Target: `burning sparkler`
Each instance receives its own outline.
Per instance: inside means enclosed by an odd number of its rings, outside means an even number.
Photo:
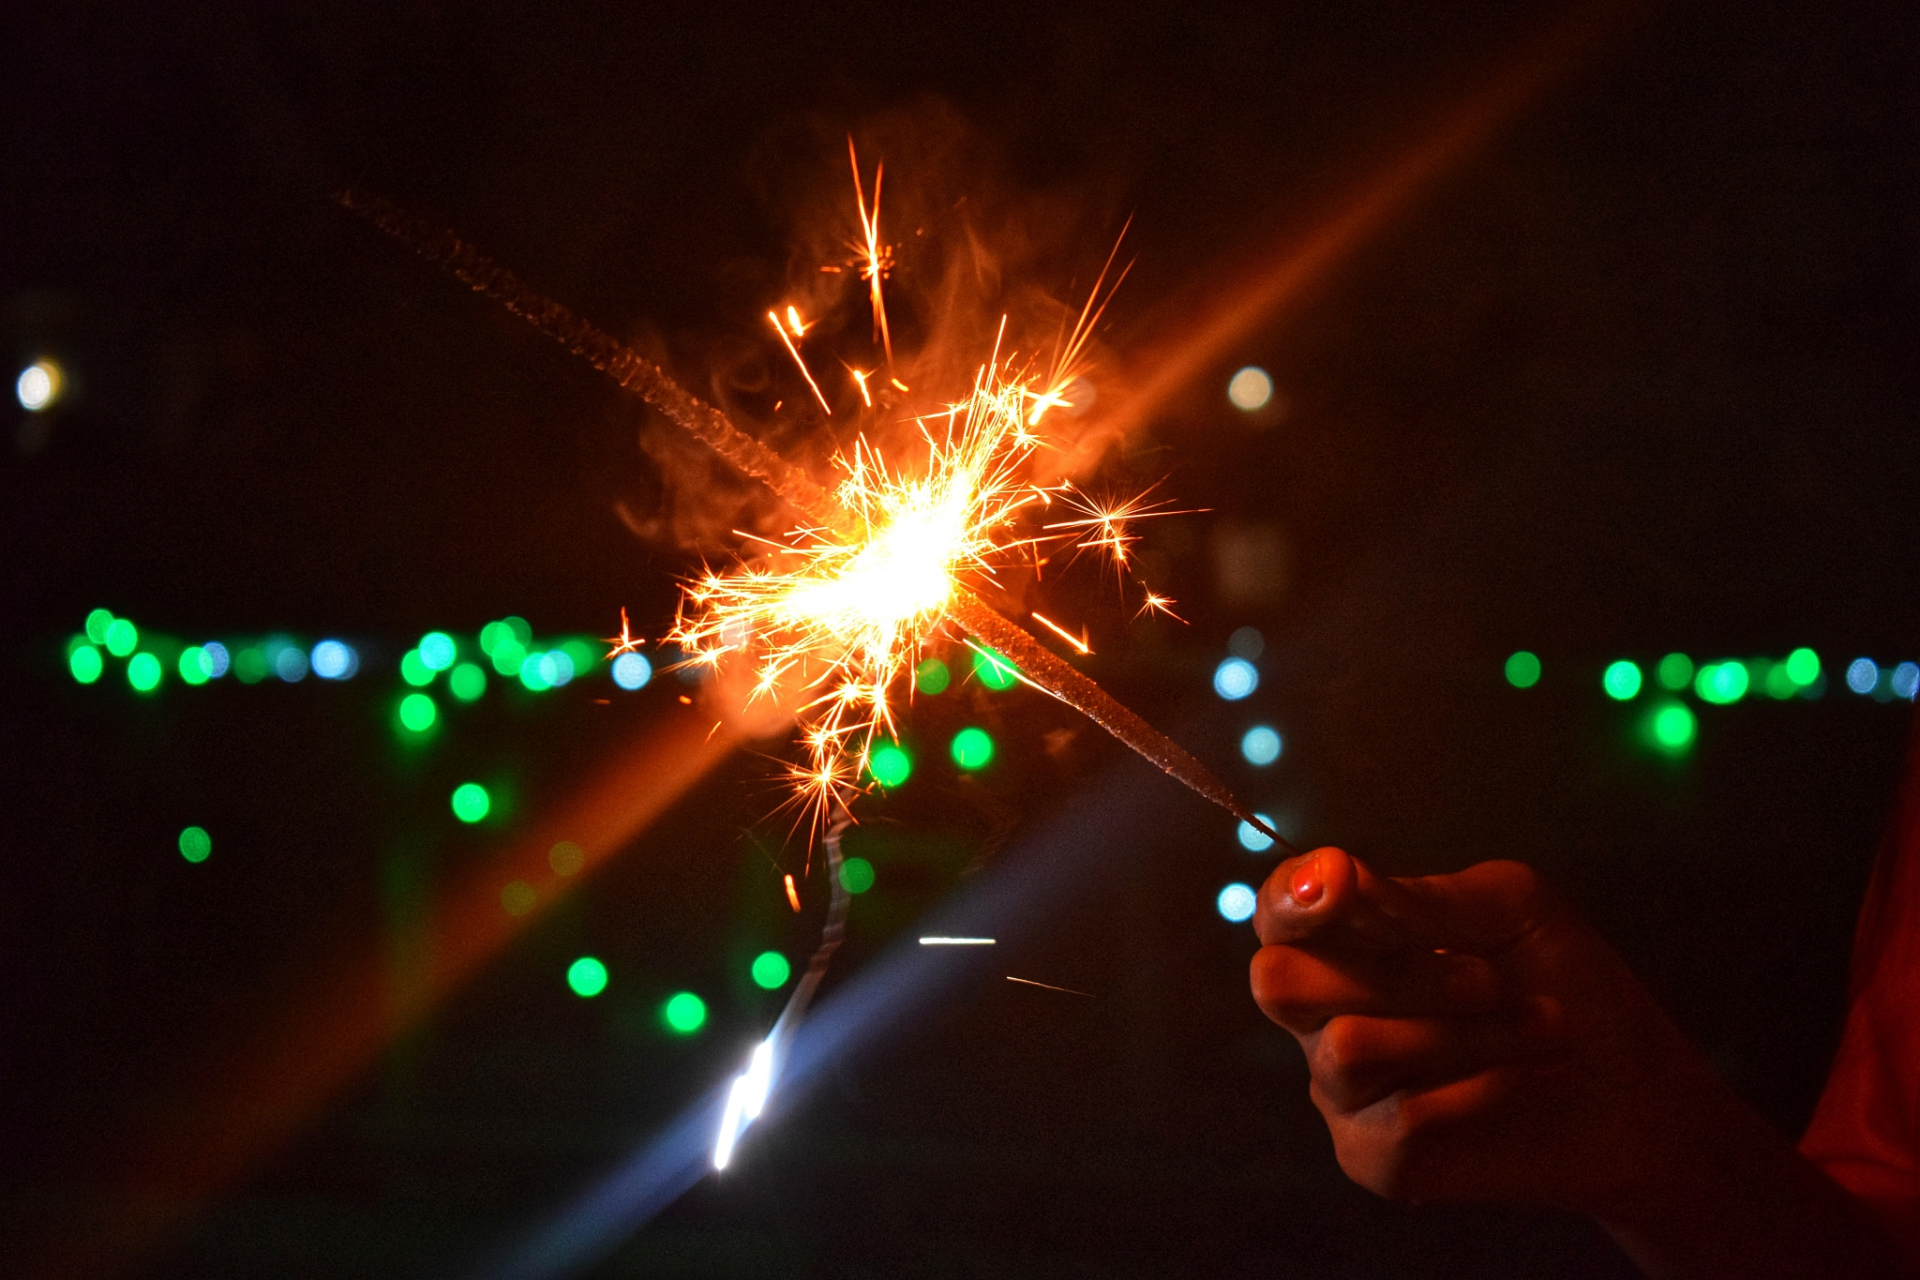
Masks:
[[[742,534],[762,547],[758,558],[692,580],[667,638],[699,665],[746,661],[754,668],[750,698],[794,703],[807,761],[790,769],[796,795],[825,829],[831,899],[821,944],[778,1021],[731,1086],[711,1160],[724,1170],[742,1133],[762,1114],[791,1037],[843,936],[848,894],[839,877],[839,838],[877,742],[895,734],[895,690],[923,650],[956,630],[1023,681],[1073,707],[1158,767],[1291,851],[1291,847],[1200,762],[976,595],[1002,568],[1042,559],[1042,548],[1098,551],[1124,570],[1145,501],[1099,504],[1066,483],[1041,484],[1030,477],[1032,459],[1048,443],[1039,431],[1051,410],[1071,407],[1066,390],[1083,374],[1085,346],[1112,290],[1102,292],[1115,260],[1111,254],[1072,327],[1044,368],[1001,351],[1006,319],[966,396],[910,417],[926,454],[917,467],[894,463],[863,433],[834,459],[841,478],[830,490],[673,382],[664,371],[523,283],[458,238],[423,227],[376,197],[349,191],[341,201],[612,376],[745,474],[765,482],[799,517],[784,541]],[[880,234],[880,170],[869,207],[850,142],[862,239],[853,243],[892,389],[909,390],[897,375],[882,286],[893,260]],[[766,315],[826,415],[833,407],[797,345],[808,329],[796,305]],[[1084,656],[1091,646],[1049,618],[1033,617]],[[875,407],[867,373],[847,366],[865,408]],[[1140,611],[1171,612],[1171,600],[1148,590]],[[785,876],[786,895],[796,911],[801,906],[792,875]],[[620,647],[633,644],[623,613]]]
[[[955,628],[999,653],[1025,682],[1070,705],[1177,780],[1291,848],[1200,762],[979,598],[972,587],[1050,543],[1100,550],[1124,566],[1140,504],[1099,505],[1065,484],[1041,486],[1026,479],[1027,463],[1047,443],[1037,431],[1050,409],[1067,406],[1066,389],[1083,373],[1086,344],[1106,305],[1115,254],[1110,254],[1074,324],[1043,371],[1001,355],[999,338],[965,398],[914,419],[927,452],[924,464],[910,472],[896,466],[862,436],[836,460],[842,479],[831,491],[674,382],[664,370],[552,301],[458,238],[412,219],[379,197],[348,190],[341,201],[634,391],[744,474],[759,479],[800,515],[785,542],[765,540],[761,559],[690,582],[669,638],[694,661],[716,667],[731,656],[755,662],[754,697],[771,698],[796,691],[807,762],[791,771],[796,790],[824,823],[851,802],[875,742],[895,731],[894,690],[918,653]],[[881,283],[892,260],[879,235],[878,172],[873,205],[857,200],[863,240],[857,244],[877,326],[888,343]],[[767,313],[825,411],[830,404],[792,341],[807,328],[792,306]],[[1171,600],[1149,590],[1141,611],[1171,612]],[[1035,524],[1058,501],[1074,518]]]

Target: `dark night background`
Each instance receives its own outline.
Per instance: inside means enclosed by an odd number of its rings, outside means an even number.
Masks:
[[[1088,230],[1042,285],[1083,281],[1128,213],[1138,262],[1105,333],[1116,352],[1241,257],[1313,227],[1349,188],[1563,16],[1555,6],[1047,6],[737,10],[424,4],[384,7],[10,6],[0,25],[7,181],[0,188],[0,337],[17,367],[51,353],[74,375],[73,395],[37,419],[8,404],[0,487],[5,822],[0,847],[0,1164],[22,1257],[111,1199],[115,1159],[218,1040],[348,938],[382,939],[398,865],[430,887],[514,832],[610,749],[674,707],[672,678],[604,705],[606,677],[536,699],[497,687],[421,754],[395,745],[396,658],[423,632],[522,614],[544,635],[656,626],[689,559],[638,541],[614,511],[659,491],[634,437],[644,411],[609,382],[330,203],[336,183],[364,182],[471,238],[545,290],[699,382],[703,354],[749,330],[786,245],[759,175],[794,129],[857,130],[885,114],[964,120],[1000,183]],[[1851,920],[1901,774],[1911,708],[1845,690],[1846,661],[1920,659],[1920,515],[1913,427],[1920,356],[1920,41],[1908,6],[1655,6],[1622,14],[1508,124],[1153,420],[1136,464],[1193,513],[1152,528],[1146,547],[1192,625],[1106,628],[1094,671],[1302,833],[1406,873],[1514,856],[1541,867],[1604,930],[1749,1100],[1789,1132],[1805,1123],[1839,1029]],[[1387,1206],[1340,1177],[1293,1044],[1246,995],[1251,936],[1214,915],[1217,888],[1271,868],[1237,848],[1230,821],[1170,793],[1164,820],[1119,843],[1061,913],[757,1132],[736,1173],[688,1194],[592,1272],[603,1276],[1623,1276],[1631,1271],[1595,1228],[1542,1210]],[[742,976],[753,951],[808,945],[768,873],[765,764],[740,753],[129,1273],[194,1277],[462,1275],[727,1075],[779,1005]],[[1172,788],[1087,737],[1057,760],[1040,743],[1069,719],[1029,695],[962,692],[908,726],[921,766],[862,834],[879,873],[836,972],[855,973],[996,848],[1120,768],[1128,786]],[[99,605],[167,635],[342,635],[366,656],[355,681],[129,691],[118,663],[92,688],[65,673],[65,641]],[[1641,741],[1646,702],[1609,702],[1598,675],[1613,658],[1778,656],[1804,644],[1827,664],[1825,697],[1703,707],[1693,749],[1671,759]],[[1268,640],[1255,697],[1223,704],[1207,683],[1232,630],[1251,624]],[[479,773],[507,780],[512,807],[481,830],[453,830],[446,788]],[[963,784],[941,745],[964,716],[989,717],[1004,757]],[[1241,363],[1271,370],[1288,412],[1249,419],[1223,393]],[[669,1037],[655,1011],[678,988],[702,992],[713,1016],[697,1037]],[[1234,743],[1257,720],[1282,729],[1287,753],[1268,771],[1240,763]],[[580,1001],[561,974],[584,951],[607,960],[608,992]],[[1546,663],[1537,688],[1509,688],[1501,664],[1523,646]],[[215,856],[189,866],[173,843],[188,822],[215,832]],[[1091,1000],[1009,986],[1008,971],[1092,992]]]

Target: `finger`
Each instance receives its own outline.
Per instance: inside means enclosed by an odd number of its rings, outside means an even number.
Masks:
[[[1508,1000],[1508,994],[1498,972],[1486,961],[1462,954],[1439,955],[1418,950],[1393,956],[1366,953],[1334,955],[1286,946],[1267,946],[1256,953],[1249,970],[1254,999],[1268,1017],[1300,1036],[1317,1031],[1330,1019],[1346,1014],[1389,1016],[1455,1015],[1492,1012]]]
[[[1446,1085],[1540,1053],[1542,1045],[1521,1017],[1506,1014],[1465,1017],[1388,1018],[1346,1015],[1331,1019],[1307,1046],[1314,1101],[1324,1111],[1345,1115],[1360,1111],[1394,1094],[1430,1093]]]
[[[1340,849],[1326,847],[1283,861],[1265,881],[1257,897],[1254,923],[1257,935],[1266,945],[1306,945],[1317,937],[1329,936],[1344,929],[1355,904],[1354,881],[1358,864]]]

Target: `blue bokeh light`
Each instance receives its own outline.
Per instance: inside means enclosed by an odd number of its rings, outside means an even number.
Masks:
[[[1258,629],[1251,626],[1242,626],[1230,634],[1227,644],[1229,655],[1255,662],[1263,655],[1265,648],[1265,640],[1263,635]]]
[[[1216,900],[1216,908],[1223,918],[1232,923],[1243,923],[1253,916],[1258,901],[1254,889],[1245,883],[1235,882],[1227,885],[1219,893]]]
[[[1249,822],[1242,821],[1237,828],[1238,839],[1243,848],[1254,853],[1264,852],[1275,844],[1273,838]],[[1273,819],[1265,813],[1256,813],[1256,817],[1269,828],[1275,827]]]
[[[1240,748],[1244,758],[1251,764],[1258,766],[1272,765],[1280,756],[1283,749],[1283,741],[1281,735],[1271,727],[1264,725],[1256,725],[1245,733],[1241,741]]]
[[[437,631],[426,634],[419,643],[418,650],[421,660],[429,670],[437,672],[449,669],[457,658],[457,646],[450,635]]]
[[[1913,662],[1902,662],[1894,669],[1891,679],[1892,692],[1897,696],[1912,702],[1920,691],[1920,666]]]
[[[616,685],[625,690],[637,690],[647,685],[653,676],[652,665],[644,655],[634,652],[628,652],[617,657],[611,665],[611,675]]]
[[[231,660],[229,652],[224,645],[216,641],[210,641],[201,646],[201,667],[210,678],[219,678],[224,676],[230,668]]]
[[[1879,668],[1871,658],[1862,657],[1853,661],[1846,670],[1846,683],[1853,692],[1864,695],[1871,693],[1879,679]]]
[[[1259,673],[1252,663],[1242,658],[1234,657],[1223,661],[1214,672],[1213,686],[1217,694],[1227,701],[1237,701],[1250,696],[1258,687]]]
[[[288,645],[276,651],[272,661],[274,673],[283,681],[291,683],[302,681],[307,674],[309,666],[307,655],[298,646]]]
[[[358,671],[358,655],[351,647],[340,641],[329,639],[320,642],[313,647],[310,660],[313,673],[320,678],[330,680],[342,680],[350,678]]]
[[[539,667],[540,675],[550,687],[560,687],[569,683],[575,674],[575,668],[571,657],[563,651],[555,650],[546,653],[540,658]]]

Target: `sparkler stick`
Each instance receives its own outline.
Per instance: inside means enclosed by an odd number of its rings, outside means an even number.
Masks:
[[[517,276],[450,232],[436,230],[380,197],[350,188],[339,195],[339,202],[481,293],[492,298],[662,412],[743,474],[761,480],[817,526],[834,524],[839,505],[821,485],[768,446],[738,428],[720,410],[687,392],[659,367],[561,305],[526,286]],[[1192,755],[956,582],[952,584],[946,617],[965,632],[1012,660],[1024,681],[1077,710],[1165,773],[1270,837],[1288,853],[1298,852]],[[845,783],[832,769],[815,773],[815,785],[835,791]]]
[[[1234,795],[1232,791],[1197,759],[1017,626],[965,589],[958,590],[949,611],[951,619],[966,632],[1010,659],[1027,682],[1076,710],[1176,780],[1271,837],[1289,856],[1299,852]]]
[[[794,506],[814,513],[832,509],[831,496],[805,473],[763,443],[735,426],[720,410],[690,394],[657,365],[555,301],[536,292],[509,270],[457,236],[418,219],[382,197],[351,187],[337,194],[337,201],[483,295],[494,300],[658,410],[709,447],[739,473],[759,480]]]

